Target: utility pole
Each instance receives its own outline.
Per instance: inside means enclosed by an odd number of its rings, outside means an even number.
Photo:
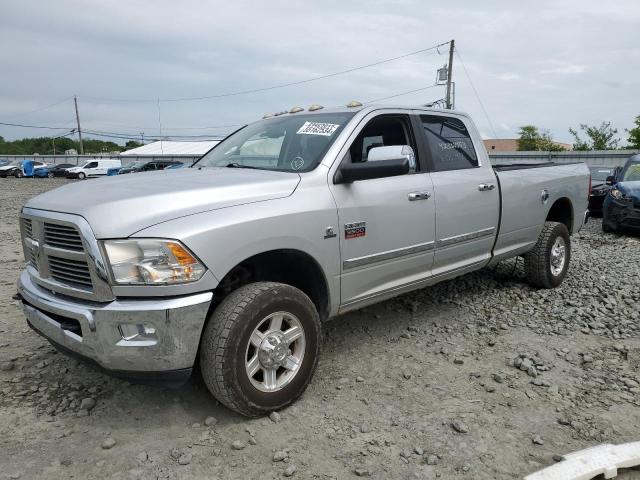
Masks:
[[[452,76],[453,58],[455,46],[455,40],[451,40],[450,43],[449,57],[448,70],[447,80],[446,97],[446,108],[451,110],[452,106],[451,96],[452,92]]]
[[[77,97],[78,96],[74,95],[74,99],[75,109],[77,124],[79,140],[80,150],[80,155],[84,155],[83,143],[80,124],[77,101]]]

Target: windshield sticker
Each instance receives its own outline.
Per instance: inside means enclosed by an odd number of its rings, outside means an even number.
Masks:
[[[298,156],[291,161],[291,168],[294,170],[298,170],[304,166],[304,160],[302,157]]]
[[[339,127],[341,125],[335,124],[314,122],[310,122],[306,121],[302,126],[296,133],[299,134],[327,136],[331,136]]]

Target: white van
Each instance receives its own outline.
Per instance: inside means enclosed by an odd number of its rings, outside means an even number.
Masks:
[[[104,176],[107,175],[107,171],[112,168],[121,168],[121,160],[117,159],[98,159],[87,161],[84,165],[67,169],[66,174],[66,178],[73,178],[84,179],[90,177]]]

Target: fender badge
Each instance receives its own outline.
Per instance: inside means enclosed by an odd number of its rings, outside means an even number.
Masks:
[[[328,226],[325,230],[324,239],[326,239],[333,238],[337,236],[335,232],[334,233],[334,229],[332,226]]]
[[[351,239],[360,237],[364,237],[366,234],[366,222],[355,222],[353,223],[349,223],[345,224],[345,239]]]

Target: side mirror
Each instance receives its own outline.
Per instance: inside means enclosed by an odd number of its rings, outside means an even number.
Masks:
[[[368,152],[367,161],[356,163],[347,163],[341,166],[336,175],[334,180],[334,184],[351,183],[355,181],[397,176],[406,174],[415,169],[415,156],[412,148],[407,145],[400,145],[396,146],[390,146],[374,147]]]
[[[341,167],[335,178],[334,183],[338,184],[345,183],[351,183],[355,181],[380,178],[403,175],[409,173],[410,169],[409,160],[404,159],[396,159],[382,160],[370,162],[352,163],[347,164]]]
[[[615,184],[616,182],[616,177],[614,176],[607,176],[605,184],[610,186]]]

